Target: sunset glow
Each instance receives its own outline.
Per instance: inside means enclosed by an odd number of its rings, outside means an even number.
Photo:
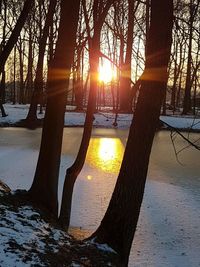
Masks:
[[[99,71],[99,77],[98,77],[100,82],[108,83],[112,81],[112,80],[116,78],[116,73],[114,69],[112,67],[111,63],[107,60],[105,61],[104,62],[100,64]]]

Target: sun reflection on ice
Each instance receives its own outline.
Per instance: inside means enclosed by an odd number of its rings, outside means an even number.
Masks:
[[[90,175],[88,175],[87,178],[87,180],[90,180],[88,181],[92,180],[92,176]]]
[[[90,144],[87,156],[87,162],[91,165],[104,171],[110,173],[118,173],[120,168],[121,162],[123,157],[124,149],[123,145],[120,139],[118,138],[92,138],[90,142]]]

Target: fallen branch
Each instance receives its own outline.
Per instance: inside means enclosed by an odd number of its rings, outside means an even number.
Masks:
[[[197,145],[186,137],[176,128],[172,126],[160,119],[160,122],[164,124],[170,129],[175,132],[180,136],[193,147],[198,150],[200,150],[200,146],[198,145]]]

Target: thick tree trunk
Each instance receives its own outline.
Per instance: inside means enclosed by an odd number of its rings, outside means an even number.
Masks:
[[[58,212],[58,201],[57,196],[59,171],[61,151],[63,131],[66,100],[66,90],[69,80],[70,72],[74,51],[76,39],[76,35],[79,13],[80,0],[73,0],[68,1],[62,0],[61,5],[61,13],[60,24],[58,32],[58,38],[54,58],[50,64],[48,79],[48,91],[46,112],[44,122],[40,151],[33,183],[29,191],[31,197],[33,201],[42,206],[50,213],[56,217]]]
[[[99,228],[92,236],[98,243],[106,243],[114,249],[121,257],[123,264],[127,267],[130,250],[138,219],[143,196],[148,166],[152,144],[160,113],[162,103],[167,81],[167,68],[169,60],[171,44],[173,17],[173,0],[167,0],[163,1],[157,0],[151,0],[151,22],[149,32],[149,36],[147,44],[147,56],[144,74],[142,78],[141,87],[138,102],[136,108],[134,119],[132,123],[122,164],[117,182],[108,208]]]

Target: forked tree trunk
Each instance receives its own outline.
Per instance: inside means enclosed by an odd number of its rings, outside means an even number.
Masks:
[[[48,89],[46,113],[45,116],[40,151],[33,183],[29,191],[30,196],[34,202],[46,209],[51,214],[55,217],[57,217],[58,209],[58,201],[57,197],[58,185],[58,181],[60,161],[62,141],[64,121],[66,98],[66,88],[69,82],[70,71],[75,47],[77,27],[79,15],[80,0],[61,0],[61,12],[60,23],[58,33],[58,38],[54,58],[50,64],[48,79]]]
[[[170,55],[170,51],[172,39],[173,9],[173,0],[167,0],[163,1],[157,0],[151,0],[151,20],[149,32],[149,37],[147,43],[147,55],[144,76],[143,74],[138,102],[136,108],[134,119],[132,123],[122,164],[115,188],[108,208],[104,217],[98,229],[91,237],[97,242],[102,243],[106,243],[114,249],[120,256],[124,266],[128,266],[128,259],[138,219],[144,191],[148,166],[152,144],[159,117],[164,94],[168,77],[167,70]]]

